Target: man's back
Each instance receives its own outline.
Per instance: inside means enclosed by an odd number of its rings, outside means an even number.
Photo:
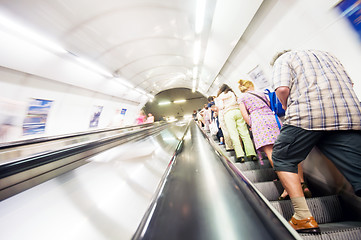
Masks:
[[[353,89],[351,80],[338,59],[329,53],[315,50],[305,50],[303,51],[291,51],[286,53],[279,57],[275,63],[273,78],[275,88],[283,86],[288,87],[290,91],[287,103],[287,109],[284,123],[310,130],[347,130],[352,129],[357,130],[361,130],[361,108],[360,103]]]

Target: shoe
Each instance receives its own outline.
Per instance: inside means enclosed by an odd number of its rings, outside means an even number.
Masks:
[[[234,149],[226,149],[227,153],[228,152],[234,151]]]
[[[302,233],[320,233],[320,229],[318,225],[313,216],[310,217],[305,219],[298,220],[293,217],[291,219],[289,222],[289,223],[297,232]]]
[[[282,196],[282,195],[277,199],[280,201],[285,200],[289,200],[290,198],[288,194],[286,196]]]
[[[258,160],[257,156],[253,155],[248,156],[246,157],[250,159],[253,161],[258,161]]]
[[[307,185],[305,185],[307,184],[303,182],[302,184],[301,182],[302,189],[304,193],[305,198],[311,198],[312,196],[312,194],[310,190],[309,190]],[[282,196],[283,192],[280,197],[277,199],[281,201],[282,200],[289,200],[290,198],[288,194],[286,196]]]
[[[302,182],[304,183],[301,183],[302,189],[304,193],[305,198],[310,198],[312,197],[312,193],[311,192],[306,184],[307,183]]]
[[[234,157],[236,158],[236,162],[239,162],[244,163],[245,162],[245,158],[243,157]]]

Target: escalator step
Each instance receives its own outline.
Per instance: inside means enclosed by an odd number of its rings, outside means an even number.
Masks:
[[[280,181],[270,181],[266,182],[254,183],[255,187],[270,201],[278,200],[278,198],[281,194],[283,191],[283,187]]]
[[[361,223],[359,222],[339,222],[337,223],[320,224],[319,226],[322,232],[319,234],[300,234],[301,238],[305,240],[323,240],[327,239],[334,240],[360,240],[361,238]]]
[[[310,210],[316,221],[320,224],[342,221],[344,218],[341,206],[339,199],[336,195],[327,196],[314,198],[306,199]],[[273,207],[280,212],[287,221],[291,218],[293,213],[293,209],[292,204],[290,200],[285,200],[281,201],[272,201],[271,203]]]
[[[266,169],[262,169],[250,170],[242,171],[242,172],[249,180],[250,181],[254,183],[259,182],[271,181],[277,178],[277,176],[273,169],[272,168],[268,168]]]
[[[237,163],[234,165],[238,166],[236,167],[242,171],[249,170],[262,169],[271,168],[271,166],[268,160],[263,160],[263,163],[259,161],[247,161],[243,163]]]

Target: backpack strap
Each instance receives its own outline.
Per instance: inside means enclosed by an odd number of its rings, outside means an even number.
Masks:
[[[253,95],[259,98],[265,102],[268,107],[270,107],[270,108],[274,114],[275,116],[276,121],[279,129],[281,129],[281,124],[279,119],[277,115],[272,109],[271,107],[265,99],[258,95],[250,92],[246,92]],[[267,88],[268,92],[269,92],[269,91]]]
[[[253,95],[259,98],[265,102],[268,107],[270,107],[270,106],[266,100],[260,96],[256,94],[251,92],[246,92]]]

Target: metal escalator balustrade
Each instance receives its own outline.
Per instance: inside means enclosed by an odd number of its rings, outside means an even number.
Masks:
[[[0,165],[14,161],[18,159],[41,153],[49,152],[57,150],[74,145],[84,143],[119,134],[124,134],[148,128],[156,127],[162,125],[164,125],[159,122],[155,122],[157,123],[130,126],[118,128],[111,128],[91,130],[90,131],[74,133],[48,137],[41,137],[4,143],[0,143]]]
[[[172,157],[186,129],[186,125],[170,124],[164,129],[147,134],[148,130],[143,134],[139,133],[139,138],[133,141],[127,141],[112,148],[98,153],[86,160],[86,164],[71,170],[6,199],[0,201],[0,223],[1,239],[21,240],[25,239],[30,240],[48,239],[61,240],[65,239],[69,240],[90,239],[102,240],[117,239],[130,239],[136,230],[138,225],[151,201],[158,184]]]
[[[232,171],[225,158],[216,152],[196,125],[192,123],[183,140],[182,149],[175,157],[161,183],[155,198],[132,239],[155,239],[159,240],[166,239],[223,239],[231,240],[246,239],[299,239],[279,219],[273,212],[267,209],[264,204],[255,193],[249,190],[248,183],[232,175]]]
[[[87,163],[88,158],[120,144],[144,138],[145,135],[160,131],[165,128],[168,124],[157,125],[159,124],[127,128],[129,131],[122,131],[125,129],[113,129],[92,131],[88,133],[74,134],[65,136],[61,136],[48,139],[40,139],[17,142],[2,146],[2,154],[6,155],[10,151],[21,151],[21,149],[25,149],[22,154],[30,151],[26,149],[32,148],[35,143],[41,149],[45,149],[50,145],[56,144],[56,150],[50,151],[46,151],[16,159],[12,159],[0,165],[0,200],[5,199],[34,186]]]

